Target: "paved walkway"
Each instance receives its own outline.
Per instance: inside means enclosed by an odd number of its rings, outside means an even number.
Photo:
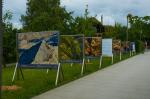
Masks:
[[[132,58],[129,59],[121,62],[109,67],[99,71],[87,76],[72,82],[40,95],[33,98],[34,99],[150,99],[150,52],[146,52],[145,54],[141,54]]]

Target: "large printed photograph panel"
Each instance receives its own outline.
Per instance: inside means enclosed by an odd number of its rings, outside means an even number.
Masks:
[[[85,37],[84,42],[84,48],[85,56],[88,57],[99,57],[101,55],[102,51],[102,38],[100,37]]]
[[[21,65],[43,65],[58,64],[58,46],[59,32],[55,31],[52,31],[48,32],[40,32],[24,33],[18,33],[17,39],[18,43],[18,51],[19,57],[18,55],[19,60],[18,58],[18,63]]]
[[[123,53],[129,52],[130,50],[130,42],[128,41],[123,41],[122,44]]]
[[[81,62],[83,59],[83,35],[62,35],[61,37],[60,35],[60,39],[59,52],[59,58],[60,62]]]
[[[112,56],[113,55],[112,50],[112,39],[110,38],[111,39],[107,38],[109,39],[102,39],[102,55],[105,56]]]
[[[121,40],[113,40],[113,53],[116,54],[120,53],[121,51]]]
[[[136,52],[135,43],[136,42],[131,42],[130,45],[130,49],[132,52]]]

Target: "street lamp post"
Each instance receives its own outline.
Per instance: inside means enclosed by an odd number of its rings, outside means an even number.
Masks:
[[[128,19],[129,17],[127,15],[127,29],[126,33],[127,31],[126,37],[126,41],[128,41],[128,21],[129,23]]]

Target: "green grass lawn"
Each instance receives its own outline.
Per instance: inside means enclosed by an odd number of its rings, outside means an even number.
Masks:
[[[23,69],[23,73],[25,78],[23,81],[20,76],[20,80],[15,80],[15,81],[13,84],[11,81],[14,69],[14,66],[11,67],[3,68],[2,77],[3,75],[3,81],[2,85],[16,85],[22,87],[22,88],[16,91],[2,91],[2,99],[29,99],[34,96],[40,94],[56,87],[55,85],[56,71],[57,70],[50,70],[48,74],[47,74],[45,69]],[[94,72],[98,70],[100,70],[99,67],[99,59],[91,59],[90,62],[90,64],[86,64],[86,68],[84,71],[84,75],[82,76],[80,75],[81,69],[81,64],[73,64],[72,68],[70,64],[62,64],[62,66],[64,74],[64,79],[60,82],[59,82],[58,86],[62,85],[74,80],[82,77],[89,74]],[[107,58],[104,58],[102,63],[102,67],[101,69],[111,65],[111,58],[106,57]],[[120,61],[119,58],[119,56],[114,56],[114,63],[116,63]],[[122,56],[122,60],[129,58],[129,54],[125,54]]]

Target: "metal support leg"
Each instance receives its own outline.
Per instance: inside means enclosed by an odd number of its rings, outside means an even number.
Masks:
[[[131,55],[131,50],[130,52],[130,57]]]
[[[59,77],[60,69],[60,62],[58,65],[57,73],[56,77],[55,86],[57,86]]]
[[[88,59],[88,63],[90,63],[90,59]]]
[[[120,51],[120,60],[122,60],[122,53]]]
[[[18,65],[18,63],[16,63],[15,69],[13,75],[12,82],[13,82],[15,78]]]
[[[112,54],[112,63],[113,65],[114,58]]]
[[[60,67],[60,69],[62,80],[64,79],[64,75],[62,67]]]
[[[85,59],[83,57],[83,60],[81,72],[81,77],[83,74],[85,62]]]
[[[102,66],[102,56],[101,54],[100,59],[99,70]]]
[[[21,75],[24,81],[24,76],[21,68],[19,66],[19,69],[21,73]]]
[[[73,63],[71,63],[71,68],[73,65]]]
[[[49,69],[47,69],[46,73],[48,74],[49,73]]]

